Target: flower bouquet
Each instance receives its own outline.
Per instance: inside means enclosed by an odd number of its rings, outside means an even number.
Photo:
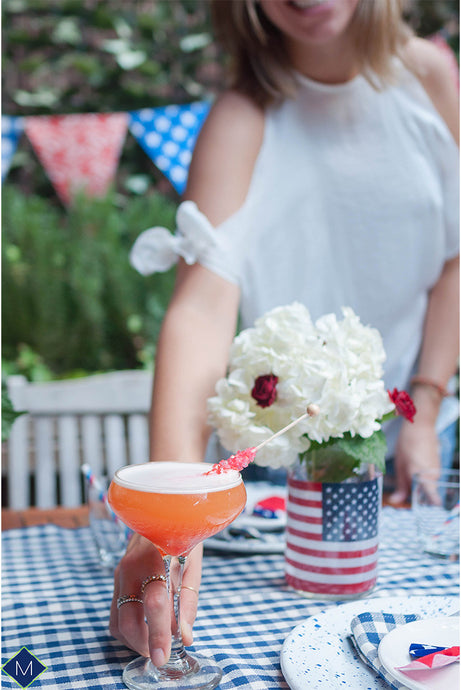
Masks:
[[[258,444],[301,415],[311,402],[319,406],[320,414],[307,418],[263,448],[255,457],[256,464],[276,468],[294,466],[298,459],[309,468],[309,477],[318,482],[339,482],[361,472],[366,465],[374,465],[380,472],[385,470],[386,441],[381,428],[382,423],[396,414],[402,414],[412,422],[415,411],[412,401],[405,392],[386,390],[382,379],[385,354],[380,334],[376,329],[363,325],[351,308],[343,308],[343,320],[338,320],[334,314],[328,314],[313,322],[307,309],[298,302],[269,311],[257,320],[254,327],[242,331],[236,336],[232,345],[227,376],[219,380],[216,386],[216,395],[208,400],[209,422],[216,429],[223,447],[232,452]]]

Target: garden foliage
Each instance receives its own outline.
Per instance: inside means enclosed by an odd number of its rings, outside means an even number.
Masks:
[[[13,184],[4,187],[2,212],[3,218],[2,270],[3,274],[3,357],[11,363],[5,369],[24,373],[31,378],[46,378],[48,368],[55,375],[138,367],[150,364],[161,321],[172,290],[174,271],[145,278],[139,275],[129,264],[128,255],[135,238],[151,220],[173,230],[176,204],[160,194],[125,199],[122,206],[118,205],[113,194],[102,200],[90,200],[83,197],[65,213],[37,195],[24,196]]]
[[[101,201],[82,198],[70,209],[63,208],[25,136],[22,137],[3,190],[3,352],[5,373],[19,371],[34,379],[113,369],[150,366],[161,322],[171,291],[175,272],[146,278],[139,276],[128,264],[128,252],[136,236],[149,226],[164,225],[173,229],[177,195],[132,137],[127,137],[112,193]],[[212,37],[207,0],[2,0],[2,113],[16,116],[125,111],[212,98],[223,85],[224,57]],[[426,35],[444,28],[456,47],[458,0],[413,0],[410,4],[412,22],[420,34]]]

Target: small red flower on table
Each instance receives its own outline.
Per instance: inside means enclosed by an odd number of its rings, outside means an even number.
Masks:
[[[388,390],[389,397],[394,404],[396,409],[396,413],[402,416],[409,421],[413,423],[416,412],[415,406],[411,398],[408,393],[404,391],[400,391],[395,387],[392,392]]]

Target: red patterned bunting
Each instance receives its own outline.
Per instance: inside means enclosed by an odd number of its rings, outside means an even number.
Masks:
[[[25,131],[37,155],[42,163],[60,198],[66,205],[70,203],[77,192],[83,189],[87,195],[98,197],[105,195],[115,175],[121,151],[127,131],[128,117],[125,113],[117,113],[97,114],[80,114],[36,117],[26,118]]]

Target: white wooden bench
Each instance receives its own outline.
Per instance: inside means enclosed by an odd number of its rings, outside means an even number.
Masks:
[[[34,505],[45,508],[57,505],[78,506],[86,501],[80,466],[86,462],[98,476],[110,475],[122,465],[148,461],[148,425],[147,416],[151,398],[152,376],[149,372],[134,370],[90,376],[85,378],[44,383],[30,383],[22,376],[8,377],[8,391],[16,410],[24,410],[28,413],[18,417],[13,426],[6,448],[7,506],[14,509],[21,509]]]

